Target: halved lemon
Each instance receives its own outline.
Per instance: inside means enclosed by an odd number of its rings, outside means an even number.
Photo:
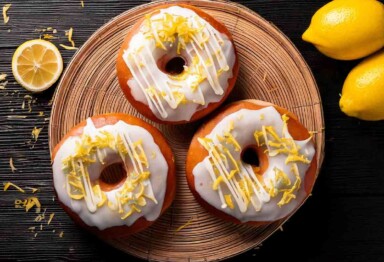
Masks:
[[[63,62],[61,54],[55,45],[48,41],[39,39],[31,40],[24,43],[17,48],[12,59],[12,72],[17,82],[26,89],[33,92],[40,92],[46,90],[56,82],[62,73],[63,67]]]

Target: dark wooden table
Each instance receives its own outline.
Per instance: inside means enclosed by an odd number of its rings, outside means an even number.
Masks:
[[[310,0],[256,0],[239,2],[252,9],[277,26],[291,39],[301,52],[315,75],[322,96],[326,127],[326,157],[311,198],[284,226],[283,232],[278,232],[264,242],[260,249],[246,252],[235,259],[251,258],[265,261],[290,258],[299,261],[384,261],[384,161],[384,122],[366,122],[347,117],[341,113],[338,106],[339,96],[344,79],[350,70],[358,61],[346,62],[332,60],[322,55],[312,46],[301,40],[301,35],[307,27],[314,12],[326,2]],[[0,260],[96,261],[121,260],[134,260],[134,258],[110,247],[91,235],[77,228],[53,198],[52,176],[47,135],[50,111],[49,103],[55,87],[39,95],[34,95],[30,113],[27,105],[22,109],[24,96],[30,94],[14,82],[11,70],[12,54],[19,45],[26,40],[38,38],[40,33],[34,30],[49,27],[57,28],[59,39],[52,40],[55,44],[68,43],[63,31],[73,27],[75,44],[80,47],[92,33],[111,18],[132,7],[147,1],[86,0],[84,9],[78,0],[8,0],[1,2],[1,6],[6,3],[13,3],[9,12],[10,20],[7,26],[0,22],[0,73],[7,73],[9,82],[5,90],[0,90],[0,183],[10,181],[22,187],[32,187],[40,189],[35,195],[46,209],[45,218],[42,222],[35,222],[36,215],[33,210],[27,212],[14,206],[15,199],[22,199],[33,194],[22,194],[16,191],[0,192]],[[32,140],[31,131],[35,127],[43,128],[37,143]],[[69,62],[75,51],[61,50],[65,64]],[[17,171],[12,173],[9,164],[10,157],[14,162]],[[14,115],[25,115],[25,119],[9,119]],[[51,223],[47,224],[50,213],[56,213]],[[39,116],[40,111],[44,112],[44,116]]]

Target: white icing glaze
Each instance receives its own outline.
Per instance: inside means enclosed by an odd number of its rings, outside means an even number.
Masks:
[[[190,120],[194,113],[205,108],[211,103],[220,101],[228,88],[228,81],[232,76],[232,69],[236,59],[232,43],[225,34],[219,32],[192,10],[177,6],[172,6],[165,9],[161,9],[159,13],[150,18],[152,27],[148,28],[149,21],[142,23],[139,31],[132,37],[128,49],[124,51],[123,59],[134,77],[127,82],[131,90],[131,94],[136,100],[148,105],[157,118],[166,121],[175,121]],[[157,61],[165,55],[172,57],[177,56],[179,41],[179,36],[172,42],[168,41],[162,42],[156,41],[157,35],[163,26],[162,21],[170,14],[174,20],[180,17],[186,18],[188,26],[197,32],[192,34],[192,40],[185,45],[185,49],[180,49],[180,55],[187,60],[188,64],[180,80],[161,71],[157,65]],[[156,37],[148,37],[149,34]]]
[[[53,162],[54,186],[60,201],[78,215],[87,225],[96,227],[101,230],[115,226],[125,225],[130,226],[139,218],[144,216],[147,221],[154,221],[159,217],[162,208],[166,190],[166,183],[168,170],[168,166],[166,161],[158,146],[155,142],[151,134],[145,129],[139,126],[132,125],[119,121],[113,125],[107,125],[96,129],[90,117],[87,124],[84,128],[83,133],[93,138],[105,131],[115,136],[120,135],[124,141],[127,151],[132,150],[131,144],[142,139],[142,148],[147,157],[148,163],[148,167],[142,164],[134,161],[131,157],[131,153],[123,156],[116,151],[109,148],[98,150],[97,154],[93,154],[95,161],[88,166],[89,178],[90,186],[98,185],[98,179],[104,167],[114,163],[124,161],[126,165],[130,164],[133,168],[133,173],[127,175],[127,179],[124,184],[108,192],[104,192],[107,199],[106,203],[100,207],[95,206],[93,201],[87,201],[87,197],[77,200],[70,197],[68,193],[69,187],[67,180],[68,173],[63,169],[63,160],[74,154],[76,145],[81,140],[81,136],[74,136],[67,138],[57,152]],[[145,171],[150,172],[150,177],[143,182],[144,188],[144,193],[152,198],[146,198],[146,205],[139,207],[141,212],[134,212],[126,218],[122,219],[122,214],[118,212],[118,206],[117,197],[126,183],[135,174],[141,171]],[[91,192],[92,190],[85,186],[86,192],[90,199],[98,200],[96,195]],[[123,214],[130,212],[131,208],[128,204],[121,206]],[[132,193],[136,193],[140,189],[135,189]],[[110,206],[116,206],[112,209]]]
[[[279,137],[285,137],[294,141],[299,151],[299,155],[303,155],[310,163],[315,153],[314,145],[311,140],[297,141],[293,140],[286,127],[280,115],[274,107],[268,107],[258,110],[253,110],[243,109],[229,115],[219,122],[206,138],[210,138],[218,150],[221,143],[216,135],[223,136],[229,131],[240,147],[240,150],[236,150],[236,146],[225,144],[227,148],[239,165],[240,173],[235,175],[238,178],[249,177],[252,181],[252,188],[255,192],[249,204],[244,203],[239,186],[238,179],[229,180],[224,177],[224,181],[220,183],[217,190],[213,190],[213,183],[215,179],[215,173],[210,161],[215,163],[220,162],[219,166],[222,172],[228,176],[234,165],[231,161],[222,161],[215,156],[213,152],[202,161],[194,167],[193,172],[196,190],[205,201],[214,207],[234,217],[243,222],[254,221],[274,221],[284,217],[291,213],[305,198],[304,183],[305,175],[308,168],[309,164],[301,162],[296,162],[285,164],[287,155],[281,153],[277,155],[271,146],[264,147],[269,150],[268,156],[269,164],[267,169],[262,176],[262,181],[256,177],[252,167],[241,160],[241,151],[248,146],[257,144],[254,135],[255,130],[261,130],[267,126],[272,126]],[[276,175],[275,168],[277,168],[285,173],[293,186],[297,178],[291,168],[297,168],[301,182],[301,186],[294,193],[297,197],[292,199],[287,203],[280,206],[278,204],[281,199],[283,194],[281,192],[274,196],[270,196],[267,186],[273,185],[269,181],[274,181]],[[232,210],[225,202],[224,196],[230,194],[233,200],[234,207]],[[282,189],[284,186],[280,180],[273,186],[277,189]],[[231,131],[229,127],[233,128]]]

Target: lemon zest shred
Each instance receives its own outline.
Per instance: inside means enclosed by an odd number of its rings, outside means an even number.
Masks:
[[[62,230],[59,235],[60,238],[62,238],[64,234],[64,232]]]
[[[12,173],[16,173],[15,172],[17,169],[14,165],[12,156],[9,160],[9,163]]]
[[[218,177],[217,177],[212,186],[213,191],[214,190],[218,190],[219,185],[222,181],[223,183],[223,178],[224,177],[220,176]]]
[[[84,1],[82,0],[80,1],[81,3],[82,8],[84,8]]]
[[[0,81],[5,81],[7,76],[7,74],[3,73],[1,73],[0,76]]]
[[[6,117],[8,118],[6,119],[24,119],[28,117],[24,115],[10,115]]]
[[[62,44],[60,44],[60,46],[67,50],[77,50],[78,48],[77,47],[69,46]]]
[[[228,206],[230,209],[234,209],[234,206],[231,195],[229,194],[228,194],[223,197],[225,197],[225,201]]]
[[[37,197],[31,197],[27,198],[28,200],[28,201],[25,207],[26,208],[26,212],[28,212],[32,207],[36,206],[36,213],[39,213],[40,211],[41,205]]]
[[[48,226],[50,224],[55,214],[56,213],[51,213],[49,217],[49,220],[47,222]]]
[[[6,191],[10,188],[8,187],[12,187],[18,190],[19,192],[24,193],[25,193],[25,190],[23,189],[11,182],[4,182],[3,184],[4,186],[3,191]]]
[[[178,227],[175,231],[175,232],[179,232],[180,231],[191,224],[194,219],[193,217],[191,218],[184,224]]]
[[[305,156],[301,155],[290,155],[286,158],[285,163],[287,164],[293,162],[301,162],[307,164],[311,163],[310,162]]]
[[[35,141],[36,143],[38,139],[40,133],[43,128],[38,128],[35,126],[32,131],[31,133],[33,138]]]
[[[7,14],[7,12],[11,6],[13,4],[5,4],[3,7],[2,13],[3,15],[4,24],[7,24],[8,23],[10,18],[9,17]]]
[[[70,29],[67,31],[66,31],[65,35],[68,36],[68,40],[71,44],[72,47],[75,47],[75,43],[72,39],[73,32],[73,28],[71,26]]]
[[[38,115],[39,116],[44,116],[44,112],[42,111],[40,111]]]
[[[37,188],[30,187],[26,187],[26,189],[29,189],[33,192],[31,193],[35,193],[40,190]]]
[[[51,34],[45,33],[47,34],[42,34],[40,38],[46,40],[58,39],[58,37]]]

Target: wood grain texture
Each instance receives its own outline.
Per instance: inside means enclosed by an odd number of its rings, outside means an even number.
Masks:
[[[284,226],[284,231],[273,235],[258,250],[251,250],[233,259],[256,259],[263,261],[294,256],[297,261],[384,261],[384,232],[381,219],[384,215],[384,133],[384,122],[366,122],[344,116],[337,107],[342,84],[349,71],[358,61],[346,62],[335,61],[322,55],[312,46],[302,41],[301,36],[309,22],[312,14],[327,1],[281,0],[255,0],[237,2],[249,7],[277,26],[291,39],[303,55],[314,73],[321,93],[325,116],[326,130],[326,158],[312,196],[307,202]],[[49,103],[55,87],[40,95],[32,95],[38,100],[32,107],[32,112],[21,108],[24,95],[29,94],[15,83],[10,71],[10,66],[12,55],[17,46],[26,40],[39,37],[34,29],[50,26],[58,29],[60,37],[54,44],[67,43],[63,31],[73,26],[76,45],[81,46],[95,30],[115,16],[144,1],[86,0],[84,10],[80,5],[80,1],[10,0],[12,6],[9,11],[10,21],[7,25],[0,24],[0,73],[8,73],[10,82],[5,90],[0,90],[0,182],[11,181],[23,187],[31,186],[40,188],[39,197],[48,214],[55,211],[55,217],[48,227],[45,220],[43,229],[34,239],[34,233],[28,232],[28,227],[42,224],[34,222],[36,214],[13,208],[14,199],[25,197],[14,191],[0,192],[0,260],[91,261],[131,260],[135,259],[113,248],[76,227],[56,202],[52,201],[53,191],[48,144],[48,122],[38,115],[39,110],[45,112],[45,117],[50,117]],[[34,126],[44,127],[33,149],[28,142],[31,138],[31,131]],[[68,63],[74,52],[61,49],[65,63]],[[13,174],[8,165],[11,156],[18,171]],[[9,120],[7,115],[27,115],[26,119]],[[57,235],[64,230],[63,239]]]

